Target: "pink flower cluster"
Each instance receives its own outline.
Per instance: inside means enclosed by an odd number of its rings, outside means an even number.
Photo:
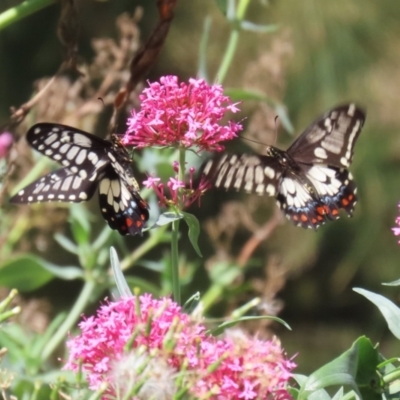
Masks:
[[[8,132],[3,132],[5,133],[0,134],[0,158],[3,158],[7,155],[8,151],[11,146],[13,142],[13,138],[12,134]]]
[[[229,98],[223,95],[223,88],[219,85],[210,86],[202,79],[190,79],[188,84],[183,82],[179,83],[177,76],[166,76],[160,78],[160,82],[149,83],[149,87],[145,89],[140,96],[141,104],[141,110],[137,112],[133,111],[132,116],[128,121],[128,128],[123,140],[123,144],[141,147],[145,147],[154,145],[184,148],[195,148],[199,151],[224,150],[221,141],[233,139],[242,128],[240,124],[230,121],[225,125],[220,125],[220,121],[225,115],[227,111],[235,112],[239,111],[235,104],[231,103]]]
[[[396,224],[398,225],[397,227],[393,227],[392,230],[393,231],[395,236],[399,236],[400,234],[400,217],[399,215],[396,219]],[[399,205],[399,210],[400,208],[400,203]],[[399,243],[400,245],[400,240]]]
[[[67,344],[70,351],[69,359],[64,368],[78,372],[81,368],[87,375],[91,389],[96,390],[104,383],[108,384],[107,390],[103,395],[102,399],[123,398],[128,393],[135,399],[153,398],[164,399],[166,393],[178,393],[184,386],[191,398],[216,400],[241,399],[247,400],[272,398],[282,400],[291,398],[286,388],[291,372],[295,365],[292,361],[285,358],[278,340],[264,341],[249,338],[242,334],[234,333],[224,339],[218,339],[206,333],[206,328],[183,313],[180,307],[168,298],[157,300],[146,294],[139,297],[121,299],[101,306],[96,316],[87,318],[79,324],[81,334],[69,340]]]
[[[197,187],[194,187],[193,181],[194,181],[195,168],[191,167],[189,170],[189,183],[188,188],[185,183],[179,180],[177,176],[175,178],[170,177],[166,185],[168,189],[168,193],[165,187],[164,183],[160,182],[162,178],[149,176],[146,180],[142,182],[146,188],[153,189],[159,200],[159,205],[167,207],[170,206],[181,206],[185,208],[189,206],[197,200],[199,200],[201,196],[209,187],[209,182],[202,177],[198,183]],[[174,162],[173,168],[176,173],[180,172],[178,162]],[[179,204],[180,199],[182,204]],[[180,189],[182,193],[179,193]]]

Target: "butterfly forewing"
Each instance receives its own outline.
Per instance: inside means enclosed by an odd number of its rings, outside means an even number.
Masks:
[[[27,142],[35,149],[50,158],[68,168],[75,173],[81,170],[86,171],[92,167],[98,172],[108,161],[107,153],[112,147],[112,143],[77,129],[59,124],[45,123],[41,123],[35,125],[27,131]]]
[[[46,201],[63,201],[78,202],[90,199],[99,185],[99,201],[103,216],[111,228],[117,230],[123,235],[141,233],[143,227],[149,216],[147,203],[140,197],[137,184],[133,177],[128,153],[116,136],[112,136],[112,141],[107,141],[80,130],[59,124],[42,123],[33,126],[27,133],[27,141],[31,146],[45,155],[62,164],[64,168],[51,173],[34,182],[23,189],[9,200],[14,203],[28,203]]]
[[[347,168],[352,161],[354,150],[354,145],[361,131],[365,118],[365,113],[353,104],[336,108],[326,113],[309,126],[289,148],[287,152],[296,162],[309,164],[314,163],[319,163],[326,164],[331,166]]]
[[[202,171],[205,176],[212,182],[215,187],[226,189],[243,190],[250,193],[255,193],[272,196],[276,195],[276,189],[281,179],[282,169],[279,163],[274,157],[246,154],[223,154],[225,155],[214,157],[206,162]]]
[[[359,135],[365,119],[365,113],[353,104],[338,107],[326,113],[307,128],[286,152],[270,146],[267,147],[267,156],[241,154],[217,156],[207,161],[203,169],[203,175],[215,186],[220,188],[241,190],[262,195],[276,196],[278,205],[292,222],[301,227],[315,229],[328,220],[333,220],[339,218],[339,210],[344,209],[350,217],[357,201],[356,186],[349,171],[346,169],[352,160],[355,142]]]

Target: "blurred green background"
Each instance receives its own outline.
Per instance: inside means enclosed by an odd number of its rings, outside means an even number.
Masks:
[[[400,199],[400,114],[399,110],[400,66],[400,3],[392,0],[336,0],[285,0],[265,2],[252,0],[246,18],[254,23],[278,25],[274,33],[241,32],[237,53],[224,84],[225,88],[257,89],[269,97],[286,105],[289,116],[297,134],[322,113],[338,104],[354,101],[367,110],[366,124],[356,146],[354,161],[351,170],[358,185],[359,201],[352,219],[343,218],[314,232],[294,227],[287,222],[277,227],[252,256],[251,266],[243,274],[243,278],[212,310],[212,315],[221,315],[235,303],[234,297],[239,294],[238,303],[248,301],[255,293],[263,298],[267,307],[283,308],[279,315],[294,328],[289,332],[280,327],[274,327],[289,354],[299,353],[300,372],[307,373],[346,350],[359,335],[366,334],[375,342],[380,342],[383,355],[398,351],[380,315],[372,305],[350,289],[357,286],[383,294],[398,301],[398,289],[380,285],[399,278],[400,249],[391,230],[398,212],[397,204]],[[19,106],[31,96],[33,80],[54,74],[62,60],[62,51],[55,32],[60,8],[53,5],[5,29],[0,32],[0,126],[7,122],[10,106]],[[211,17],[210,43],[207,49],[208,76],[212,80],[218,68],[230,31],[229,25],[214,1],[182,1],[178,5],[170,32],[160,58],[147,77],[150,81],[168,73],[185,79],[197,75],[200,42],[206,17]],[[132,12],[138,6],[143,7],[143,17],[139,24],[142,40],[148,37],[157,20],[155,2],[147,0],[140,1],[114,0],[110,1],[82,1],[77,3],[81,26],[79,55],[89,63],[94,54],[90,44],[94,37],[116,37],[115,20],[122,12]],[[195,213],[205,229],[210,218],[216,218],[228,201],[237,200],[252,209],[252,221],[262,226],[273,213],[275,205],[271,198],[260,199],[234,193],[211,192],[202,199],[202,208],[193,207],[189,211]],[[234,118],[243,121],[246,136],[285,148],[294,137],[280,129],[276,137],[273,120],[274,113],[254,101],[243,101],[242,112]],[[205,258],[199,261],[184,239],[182,248],[189,262],[199,264],[195,280],[185,288],[185,297],[197,290],[204,290],[208,283],[204,269],[218,252],[208,230],[203,229],[200,243]],[[49,297],[61,307],[67,305],[77,291],[73,283],[57,282],[58,286],[53,282],[34,295]],[[53,234],[39,229],[24,238],[43,258],[68,265],[69,259],[57,247],[49,246],[41,252],[37,237]],[[251,230],[237,225],[227,256],[234,258],[251,235]],[[230,150],[248,149],[250,144],[240,140],[228,146]],[[134,271],[156,283],[158,277],[144,269]],[[138,238],[123,238],[126,247],[134,248]],[[103,223],[95,204],[90,204],[99,226]],[[0,12],[17,3],[5,0],[1,5]],[[235,212],[228,212],[226,218],[239,218]],[[7,204],[2,204],[5,211],[14,212]],[[262,145],[255,150],[263,152]]]

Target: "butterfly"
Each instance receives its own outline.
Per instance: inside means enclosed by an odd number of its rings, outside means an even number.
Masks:
[[[133,176],[129,154],[116,135],[112,135],[111,140],[105,140],[75,128],[59,124],[49,123],[40,123],[33,126],[28,130],[26,138],[29,145],[39,152],[63,165],[63,167],[42,177],[21,190],[11,198],[9,202],[17,204],[54,201],[71,202],[75,203],[90,200],[98,187],[100,209],[104,218],[112,229],[117,230],[121,235],[132,234],[141,234],[143,226],[149,217],[148,204],[140,197],[138,184]]]
[[[357,190],[351,174],[347,169],[351,164],[354,152],[354,146],[365,121],[365,113],[353,103],[337,107],[325,113],[310,125],[292,144],[286,151],[270,146],[266,148],[266,155],[240,154],[223,154],[210,159],[203,164],[202,172],[208,182],[218,188],[233,189],[275,197],[277,205],[282,209],[287,218],[299,227],[316,229],[327,221],[339,218],[339,210],[344,209],[351,217],[357,201],[356,194]]]

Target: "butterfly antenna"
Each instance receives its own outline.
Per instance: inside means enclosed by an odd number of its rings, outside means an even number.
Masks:
[[[278,122],[279,117],[277,114],[274,119],[275,129],[275,134],[274,145],[276,145],[278,133],[278,125],[277,120]]]
[[[275,133],[274,145],[275,145],[277,141],[278,127],[278,126],[277,122],[279,117],[277,114],[274,119],[275,129],[274,133]],[[239,135],[239,137],[250,142],[251,142],[265,146],[267,146],[267,144],[251,139],[244,136]]]
[[[251,142],[262,145],[262,146],[266,146],[266,144],[252,139],[248,138],[244,136],[239,136],[241,139]]]

